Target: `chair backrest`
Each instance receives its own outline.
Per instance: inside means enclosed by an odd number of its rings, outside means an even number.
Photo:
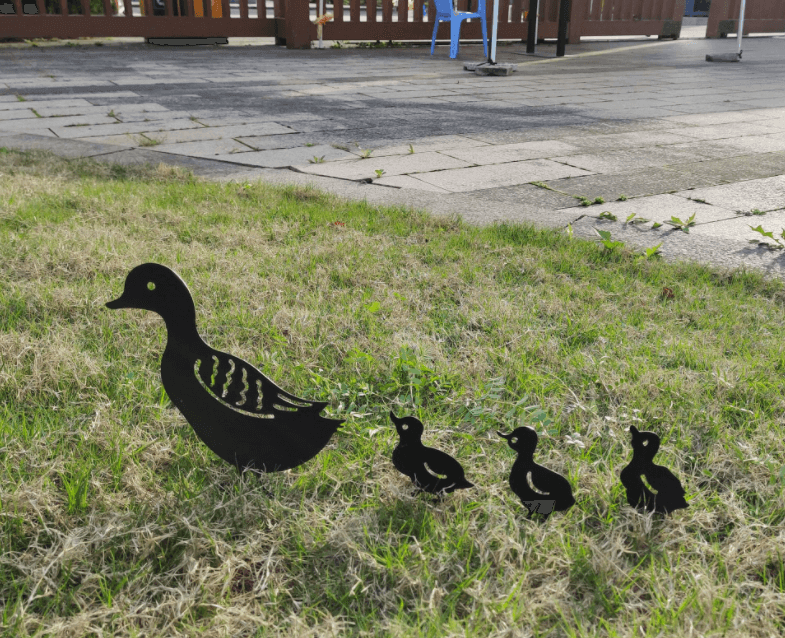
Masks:
[[[437,16],[440,15],[448,16],[453,14],[453,0],[430,0],[435,2]],[[474,12],[484,16],[486,9],[486,0],[470,0],[469,4],[472,8]]]
[[[452,0],[431,0],[435,2],[436,10],[437,15],[444,15],[448,16],[453,14],[453,5]]]

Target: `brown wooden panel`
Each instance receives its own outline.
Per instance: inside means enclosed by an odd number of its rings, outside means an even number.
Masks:
[[[499,5],[498,24],[504,24],[509,23],[509,17],[508,19],[509,9],[509,0],[499,0]],[[492,20],[492,8],[491,12],[486,15],[491,16],[491,22]]]
[[[364,22],[357,24],[346,22],[340,24],[336,23],[329,23],[325,25],[324,38],[330,40],[359,40],[372,41],[376,40],[417,41],[430,41],[433,33],[433,23],[423,22],[393,23],[376,23]],[[526,38],[526,23],[499,24],[498,39],[511,39],[520,40]],[[461,41],[474,40],[479,42],[482,38],[480,21],[464,22],[461,29]],[[557,23],[541,24],[538,37],[547,38],[555,38],[557,34]],[[443,22],[439,27],[437,34],[437,40],[444,42],[450,42],[450,28],[449,23]]]
[[[248,0],[240,0],[239,4],[240,14],[240,19],[247,19],[249,16]],[[261,0],[257,0],[257,9],[264,6],[264,2]]]
[[[391,23],[392,21],[393,0],[382,0],[382,21],[385,23]]]
[[[125,11],[125,17],[128,18],[132,18],[133,16],[133,9],[131,0],[123,0],[123,3]]]
[[[408,0],[397,0],[397,22],[409,22],[408,17]]]
[[[333,12],[333,20],[337,22],[344,22],[344,13],[343,0],[334,0],[332,14]],[[325,3],[324,8],[324,12],[327,13],[328,12],[326,2]],[[318,0],[317,1],[317,14],[319,13],[318,8]]]
[[[38,12],[38,15],[46,15],[46,11],[45,6],[43,0],[35,0],[36,7]],[[103,1],[106,2],[106,0]]]
[[[581,36],[606,36],[629,35],[659,35],[662,31],[664,24],[664,20],[645,20],[631,22],[615,21],[595,21],[597,22],[588,21],[583,24],[581,31]]]
[[[601,16],[602,4],[602,0],[592,0],[591,9],[590,13],[589,20],[594,21],[599,21]]]
[[[423,0],[414,0],[413,5],[413,22],[423,22],[422,8],[423,10]]]
[[[82,14],[84,17],[88,17],[91,15],[90,8],[90,4],[89,0],[81,0]]]
[[[88,37],[271,37],[275,35],[274,20],[241,19],[208,21],[201,18],[169,18],[161,16],[145,16],[127,20],[114,19],[101,16],[95,17],[73,16],[66,19],[58,15],[50,15],[43,16],[4,16],[2,20],[8,32],[17,37],[29,38],[46,37],[63,38]]]
[[[626,9],[625,5],[629,4],[630,0],[613,0],[613,4],[612,19],[616,21],[623,19],[623,13]]]
[[[165,8],[165,15],[168,17],[173,17],[173,0],[164,0]]]
[[[231,19],[230,5],[229,0],[221,0],[221,7],[222,19]]]
[[[511,21],[516,23],[523,21],[523,11],[524,13],[523,4],[523,0],[513,0],[512,4]]]
[[[212,18],[212,0],[201,0],[204,18]],[[146,2],[150,2],[152,0],[145,0]]]
[[[375,23],[377,20],[377,0],[366,0],[366,16],[367,22]],[[345,38],[335,38],[338,39],[347,39]]]
[[[14,7],[14,11],[16,16],[20,16],[24,15],[23,12],[22,7],[21,0],[12,0],[12,3]],[[8,18],[3,18],[4,21]]]
[[[360,22],[361,18],[361,4],[360,0],[350,0],[350,20],[355,23]]]
[[[601,10],[600,19],[604,21],[612,20],[613,0],[601,0]]]

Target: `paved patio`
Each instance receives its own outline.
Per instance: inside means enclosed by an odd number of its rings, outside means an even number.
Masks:
[[[248,41],[233,41],[229,47],[156,47],[129,40],[54,46],[0,45],[0,147],[47,148],[68,157],[87,156],[110,163],[161,162],[184,165],[209,178],[312,184],[343,196],[384,204],[417,206],[438,214],[458,214],[470,222],[523,221],[556,228],[571,224],[576,235],[593,237],[595,227],[610,230],[614,237],[645,248],[662,242],[666,257],[692,259],[732,267],[743,265],[785,275],[785,253],[749,243],[763,238],[749,228],[750,224],[780,233],[785,221],[785,36],[746,39],[741,64],[705,63],[705,54],[735,50],[735,40],[634,40],[590,41],[568,48],[569,58],[528,57],[522,44],[499,47],[499,60],[519,63],[519,71],[509,78],[485,78],[463,71],[463,62],[482,59],[482,46],[463,45],[458,60],[450,60],[443,45],[432,58],[428,46],[384,49],[336,49],[292,51]],[[684,220],[695,214],[689,235],[665,223],[674,216]],[[552,56],[555,46],[542,44],[539,53]],[[631,215],[650,221],[624,224]],[[580,198],[605,202],[584,207]],[[617,217],[617,223],[598,217],[607,212]]]

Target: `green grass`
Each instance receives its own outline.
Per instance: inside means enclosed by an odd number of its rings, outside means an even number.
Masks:
[[[0,153],[0,580],[0,625],[3,635],[262,636],[396,635],[401,636],[775,636],[785,631],[785,495],[783,286],[758,275],[663,262],[525,226],[469,227],[456,220],[338,200],[309,189],[203,182],[174,169],[114,166],[4,151]],[[290,472],[243,478],[209,452],[165,396],[158,373],[166,333],[160,317],[143,311],[110,311],[102,305],[120,294],[127,271],[146,260],[168,264],[182,275],[194,293],[200,330],[211,345],[251,361],[290,392],[331,402],[327,412],[348,422],[317,458]],[[543,524],[529,521],[506,483],[514,456],[494,432],[531,422],[541,434],[538,462],[567,475],[575,488],[577,506]],[[386,413],[420,415],[426,425],[425,442],[455,454],[476,486],[439,501],[417,496],[389,460],[396,439]],[[618,475],[630,457],[628,426],[633,424],[659,433],[664,442],[656,460],[681,476],[691,506],[667,519],[642,515],[626,507]]]

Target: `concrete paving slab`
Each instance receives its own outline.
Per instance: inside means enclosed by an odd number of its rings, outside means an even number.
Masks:
[[[765,212],[785,208],[785,174],[774,177],[745,181],[708,188],[696,189],[677,193],[679,196],[705,200],[709,204],[742,213],[746,213],[755,209]]]
[[[101,106],[79,106],[75,107],[39,107],[34,110],[42,117],[56,117],[86,115],[107,115],[111,109]]]
[[[633,198],[626,201],[614,201],[583,208],[588,215],[597,216],[606,211],[616,215],[619,221],[624,222],[630,215],[634,214],[638,217],[650,220],[647,225],[657,222],[662,224],[674,216],[685,221],[695,214],[695,224],[703,224],[738,218],[737,214],[732,210],[695,201],[694,191],[683,191],[684,195],[664,194],[654,196]]]
[[[768,135],[738,137],[724,140],[719,140],[715,143],[726,145],[732,148],[741,149],[749,153],[767,153],[785,151],[785,131]]]
[[[67,88],[62,91],[57,93],[41,94],[35,94],[35,100],[41,101],[46,100],[54,100],[82,98],[87,100],[92,103],[103,100],[112,100],[130,98],[140,98],[139,94],[129,91],[88,92],[73,92],[71,88]]]
[[[179,129],[204,128],[195,122],[185,119],[172,120],[134,123],[117,123],[114,119],[112,123],[79,127],[57,127],[49,125],[58,136],[66,138],[102,136],[130,133],[155,132]]]
[[[233,138],[255,150],[272,150],[302,147],[321,145],[330,145],[335,144],[339,150],[354,150],[360,147],[354,144],[339,142],[340,134],[319,132],[315,133],[292,133],[286,134],[264,135],[246,137],[241,135]]]
[[[676,115],[664,118],[669,121],[695,125],[696,126],[711,126],[744,122],[753,122],[770,118],[757,110],[749,109],[750,110],[732,111],[717,113],[701,113],[681,115]]]
[[[39,118],[19,120],[0,121],[0,129],[9,131],[30,132],[34,132],[40,129],[63,129],[68,130],[72,128],[88,127],[94,124],[103,124],[116,123],[117,120],[105,116],[93,115],[88,116],[71,116],[59,118]]]
[[[760,121],[750,122],[738,122],[730,124],[711,126],[693,126],[667,130],[666,133],[671,133],[698,140],[714,140],[725,139],[750,135],[764,135],[772,133],[771,126],[777,126],[771,121],[767,119],[765,124]]]
[[[325,162],[340,160],[355,159],[356,155],[325,145],[316,145],[318,146],[264,151],[253,151],[245,153],[225,154],[216,157],[227,162],[241,163],[246,165],[272,168],[293,166],[297,166],[302,169],[306,166],[315,166],[322,167],[326,164],[308,164],[309,160],[323,157]]]
[[[136,113],[129,110],[123,111],[114,111],[115,116],[123,123],[141,122],[164,121],[179,119],[189,119],[192,117],[190,112],[181,110],[171,110],[150,112]]]
[[[59,156],[68,158],[91,157],[118,151],[117,145],[104,144],[74,140],[63,140],[51,137],[27,134],[19,134],[17,135],[0,136],[0,147],[8,148],[22,151],[33,150],[40,150],[52,152]]]
[[[58,100],[42,101],[33,99],[22,101],[9,101],[0,103],[0,111],[20,109],[31,109],[58,107],[89,107],[94,106],[86,100],[82,99],[62,99]]]
[[[396,143],[389,145],[382,142],[381,147],[377,146],[372,147],[372,157],[378,157],[396,155],[410,155],[410,144],[415,154],[422,152],[444,151],[454,149],[463,149],[483,147],[488,147],[486,143],[471,139],[464,136],[454,135],[441,135],[443,136],[419,137],[414,137],[404,144]],[[362,144],[355,152],[360,156],[365,148]]]
[[[156,166],[162,163],[169,165],[175,165],[192,170],[194,174],[210,178],[217,178],[237,171],[237,166],[228,163],[207,159],[161,153],[147,149],[126,149],[118,151],[115,147],[114,152],[97,156],[93,158],[96,162],[107,163],[113,163],[127,166],[145,164]]]
[[[445,193],[450,193],[448,191],[430,184],[418,179],[414,176],[406,175],[396,175],[398,176],[385,177],[378,179],[374,179],[374,184],[384,186],[390,186],[405,189],[411,189],[425,191]]]
[[[70,138],[76,141],[83,141],[98,144],[107,144],[117,146],[129,147],[130,148],[141,147],[149,145],[150,139],[141,134],[130,134],[122,134],[118,135],[81,138]]]
[[[36,114],[32,110],[28,109],[13,109],[15,110],[4,111],[0,111],[0,121],[18,120],[31,119],[37,118]]]
[[[3,94],[5,95],[0,95],[0,103],[15,103],[19,101],[16,95],[10,94]]]
[[[587,149],[594,150],[620,150],[682,143],[691,139],[682,135],[678,132],[668,133],[664,131],[635,131],[637,132],[614,133],[581,137],[571,140],[571,144],[582,149],[578,152],[586,153]]]
[[[356,155],[352,155],[353,160],[334,165],[320,164],[300,165],[296,168],[302,172],[352,180],[363,180],[377,178],[376,170],[384,170],[383,176],[389,176],[444,170],[470,166],[468,163],[433,152],[427,152],[401,156],[387,156],[376,158],[372,157],[368,159],[356,159]]]
[[[588,171],[564,165],[548,160],[537,159],[503,164],[440,171],[431,173],[424,173],[416,176],[422,180],[451,192],[464,192],[511,186],[537,181],[555,180],[562,178],[589,175]]]
[[[526,142],[515,144],[486,146],[477,148],[444,150],[441,153],[467,162],[471,164],[484,165],[499,164],[530,159],[546,158],[573,153],[577,153],[579,149],[575,146],[556,140]]]
[[[281,137],[293,135],[293,131],[287,127],[271,122],[265,122],[246,125],[240,125],[217,127],[206,127],[198,126],[199,120],[194,128],[183,130],[170,130],[162,133],[161,138],[164,142],[170,144],[186,142],[194,142],[215,139],[227,139],[257,135]]]
[[[690,234],[702,235],[737,241],[741,240],[746,241],[763,242],[772,246],[777,246],[776,242],[753,230],[754,227],[762,227],[764,231],[771,232],[783,242],[782,234],[785,229],[785,211],[768,212],[765,216],[744,216],[729,220],[721,221],[690,229]]]
[[[502,202],[527,208],[539,208],[544,211],[564,209],[572,207],[580,207],[580,202],[574,197],[527,183],[514,186],[473,191],[472,196],[481,197],[488,201]],[[583,206],[579,212],[583,213]]]
[[[220,139],[207,141],[173,144],[164,144],[155,146],[155,150],[159,152],[197,157],[214,158],[214,156],[247,152],[252,152],[252,149],[247,146],[230,139]]]
[[[587,170],[589,172],[606,174],[625,173],[639,168],[671,165],[703,159],[702,155],[687,149],[677,149],[670,146],[665,146],[592,154],[561,156],[551,157],[555,161]]]
[[[543,211],[541,207],[525,207],[518,204],[498,201],[488,202],[481,194],[459,193],[452,193],[448,195],[437,195],[437,199],[427,203],[427,209],[432,215],[459,216],[468,223],[479,225],[488,225],[501,222],[508,223],[528,223],[540,227],[565,227],[576,220],[581,214],[567,210],[562,211],[554,210]]]
[[[620,196],[633,197],[648,196],[688,189],[692,187],[720,183],[702,176],[686,175],[672,169],[656,167],[622,174],[596,175],[566,179],[543,180],[551,189],[571,195],[586,197],[592,200],[601,196],[606,202],[617,200]]]

